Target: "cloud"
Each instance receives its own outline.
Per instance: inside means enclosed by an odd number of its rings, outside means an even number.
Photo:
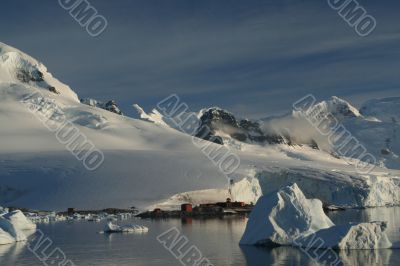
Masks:
[[[243,116],[253,117],[282,112],[291,108],[291,103],[308,93],[313,93],[322,100],[332,95],[336,95],[356,101],[365,93],[379,92],[383,97],[391,92],[400,81],[396,70],[400,67],[397,26],[396,1],[388,1],[385,5],[367,1],[363,3],[369,12],[377,17],[378,29],[368,38],[361,38],[323,1],[197,1],[144,1],[138,2],[122,1],[117,4],[111,1],[92,1],[92,4],[109,20],[109,27],[99,38],[92,38],[63,10],[53,1],[42,1],[38,4],[18,0],[8,1],[2,5],[12,13],[0,19],[0,28],[5,41],[42,60],[53,74],[68,84],[83,97],[93,97],[102,100],[113,98],[122,104],[123,111],[128,114],[132,103],[138,103],[150,110],[159,100],[172,93],[176,93],[195,110],[203,107],[217,105],[230,110],[243,112]],[[10,24],[11,14],[18,14],[19,19]]]

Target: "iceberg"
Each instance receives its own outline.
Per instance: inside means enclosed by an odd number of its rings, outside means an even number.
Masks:
[[[19,230],[35,230],[36,228],[36,224],[35,224],[31,221],[19,210],[14,210],[16,211],[13,211],[3,215],[3,217],[7,219]]]
[[[385,232],[387,226],[387,222],[371,222],[369,223],[353,223],[335,226],[325,229],[320,230],[308,236],[303,237],[294,241],[296,245],[302,247],[319,249],[320,248],[325,248],[345,250],[351,250],[356,249],[360,250],[371,249],[387,249],[392,247],[392,244],[389,240]]]
[[[240,241],[240,245],[289,245],[293,243],[293,240],[301,236],[310,234],[322,229],[328,228],[334,225],[332,221],[324,214],[321,201],[317,199],[307,199],[297,185],[293,184],[285,187],[276,192],[260,197],[249,218],[244,235]]]
[[[0,217],[0,229],[4,232],[5,232],[10,236],[11,236],[14,241],[11,243],[15,242],[26,241],[27,239],[26,235],[21,231],[23,230],[18,229],[11,221],[7,219],[3,217]],[[7,238],[7,234],[5,237]]]
[[[322,207],[322,202],[317,199],[307,199],[296,184],[292,184],[265,196],[261,197],[250,215],[245,231],[240,241],[240,245],[264,245],[269,246],[284,245],[288,245],[305,248],[321,249],[341,249],[345,250],[356,249],[382,249],[391,248],[392,244],[385,233],[387,226],[387,222],[352,223],[341,225],[335,225],[325,214]]]
[[[0,215],[0,245],[9,244],[13,244],[11,243],[26,241],[28,236],[32,234],[32,231],[36,230],[36,225],[26,218],[24,214],[18,210]]]

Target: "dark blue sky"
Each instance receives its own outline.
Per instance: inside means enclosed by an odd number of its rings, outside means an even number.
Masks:
[[[1,0],[0,41],[18,48],[43,62],[56,77],[73,88],[82,97],[92,97],[100,100],[117,99],[125,113],[130,113],[131,103],[137,103],[149,111],[160,100],[172,93],[177,93],[194,111],[204,107],[217,105],[248,117],[262,117],[290,110],[293,102],[308,93],[312,93],[321,100],[334,95],[350,100],[357,105],[366,99],[377,97],[400,96],[400,28],[400,1],[358,0],[377,21],[377,29],[368,37],[359,37],[324,0],[277,0],[273,1],[239,0],[136,0],[89,0],[108,21],[108,27],[100,37],[93,38],[59,5],[57,0]]]

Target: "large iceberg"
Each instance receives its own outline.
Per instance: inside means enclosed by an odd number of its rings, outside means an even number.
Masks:
[[[297,185],[293,185],[287,186],[276,192],[260,197],[248,220],[245,232],[240,242],[243,245],[291,245],[295,239],[301,236],[310,234],[322,229],[328,228],[334,225],[332,221],[324,214],[321,201],[317,199],[307,199]]]
[[[241,245],[289,245],[306,248],[356,249],[371,249],[390,248],[392,245],[388,239],[385,232],[387,226],[386,222],[354,223],[343,225],[335,225],[325,214],[322,207],[322,202],[317,199],[307,199],[296,184],[292,184],[259,199],[249,218],[245,231],[240,242]]]

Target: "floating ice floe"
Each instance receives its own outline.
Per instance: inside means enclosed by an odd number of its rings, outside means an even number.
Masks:
[[[385,234],[386,226],[386,222],[354,223],[343,225],[335,225],[325,214],[322,207],[322,202],[317,199],[307,199],[297,185],[293,184],[285,187],[275,192],[262,197],[258,201],[250,216],[244,233],[240,242],[241,245],[289,245],[308,248],[359,249],[371,249],[390,248],[392,245]]]
[[[121,226],[111,223],[113,222],[108,222],[105,226],[104,231],[101,233],[125,233],[144,232],[148,232],[149,229],[147,227],[139,225],[127,225]]]

